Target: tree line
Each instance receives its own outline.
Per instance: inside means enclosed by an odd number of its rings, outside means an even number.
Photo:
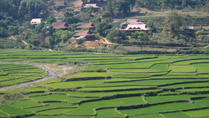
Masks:
[[[47,11],[47,4],[46,4],[48,0],[0,0],[0,11],[1,11],[8,14],[8,15],[14,17],[12,18],[21,19],[29,19],[34,17],[38,17],[39,16],[41,11]]]
[[[191,9],[198,8],[203,8],[209,11],[208,9],[209,5],[209,0],[108,0],[105,8],[105,12],[104,16],[109,16],[114,17],[124,15],[122,16],[126,16],[130,14],[132,8],[136,8],[141,7],[146,8],[151,10],[168,9],[176,9],[193,8]]]

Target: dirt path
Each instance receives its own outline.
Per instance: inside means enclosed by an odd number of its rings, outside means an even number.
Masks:
[[[1,112],[7,115],[7,116],[11,116],[9,114],[1,110],[0,111]]]
[[[103,43],[108,45],[112,45],[114,44],[110,42],[105,38],[104,38],[100,41]]]
[[[45,64],[41,65],[45,68],[46,68],[52,71],[56,74],[57,77],[61,77],[67,74],[70,74],[77,70],[77,67],[75,66],[65,65],[67,64],[63,65],[51,64]]]
[[[12,37],[9,37],[9,39],[17,40],[18,39],[14,36],[10,36]],[[26,41],[22,40],[20,41],[26,45],[29,45]]]
[[[21,63],[24,64],[31,65],[39,68],[47,72],[48,74],[48,76],[40,79],[39,80],[35,80],[30,82],[22,83],[23,84],[13,85],[8,87],[0,88],[0,91],[4,91],[11,90],[18,88],[27,87],[34,84],[44,81],[52,79],[55,79],[56,77],[56,76],[55,72],[52,71],[47,68],[44,67],[40,65],[34,64],[27,62],[23,62],[25,63]]]
[[[203,47],[204,48],[208,48],[209,47],[209,43],[207,46]]]

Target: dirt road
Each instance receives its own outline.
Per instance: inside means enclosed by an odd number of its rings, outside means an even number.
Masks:
[[[55,79],[56,77],[56,76],[55,72],[52,71],[40,65],[28,63],[29,62],[23,64],[27,64],[30,65],[35,66],[47,72],[48,74],[48,76],[40,79],[39,80],[35,80],[30,82],[22,83],[23,84],[13,85],[8,87],[0,88],[0,91],[4,91],[11,90],[18,88],[27,87],[34,84],[44,81],[52,79]]]

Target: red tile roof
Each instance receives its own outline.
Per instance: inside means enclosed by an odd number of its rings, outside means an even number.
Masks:
[[[81,36],[87,36],[89,34],[89,30],[83,30],[79,32],[75,34],[74,33],[74,37]]]

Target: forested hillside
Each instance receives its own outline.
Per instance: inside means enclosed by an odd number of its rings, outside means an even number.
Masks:
[[[53,49],[77,51],[88,51],[111,52],[117,52],[124,49],[126,53],[144,53],[144,50],[151,50],[147,52],[155,53],[156,47],[159,53],[168,53],[166,49],[172,50],[171,53],[189,53],[197,53],[206,53],[209,40],[208,32],[209,20],[209,0],[0,0],[0,48],[12,48],[45,49]],[[130,26],[127,24],[129,19],[137,19],[138,23],[143,23],[147,30],[139,29],[132,29],[132,31],[125,31],[120,29]],[[31,24],[31,20],[36,18],[42,19],[40,24]],[[130,48],[130,46],[135,46],[135,48]],[[199,49],[202,47],[207,47],[203,49]],[[191,46],[196,47],[198,48],[191,48]],[[88,26],[89,22],[92,26]],[[132,50],[139,50],[135,52]],[[86,34],[86,36],[81,36]]]

